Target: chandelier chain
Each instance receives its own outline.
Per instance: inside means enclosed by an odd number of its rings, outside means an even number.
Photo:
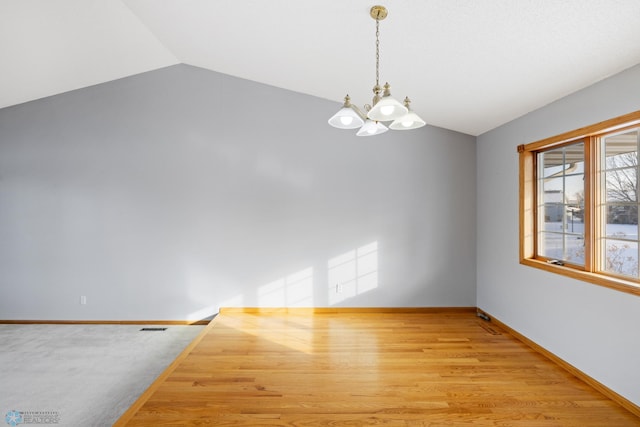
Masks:
[[[376,19],[376,86],[379,86],[379,61],[380,57],[379,52],[379,19]]]

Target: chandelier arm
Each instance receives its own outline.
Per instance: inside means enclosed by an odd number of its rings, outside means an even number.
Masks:
[[[363,121],[365,121],[367,120],[366,113],[365,113],[361,110],[356,105],[352,104],[350,107],[358,114]],[[366,106],[365,107],[366,109]]]

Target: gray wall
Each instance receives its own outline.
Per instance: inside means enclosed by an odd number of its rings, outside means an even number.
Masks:
[[[634,402],[640,405],[640,339],[640,301],[639,297],[520,265],[518,255],[518,164],[517,145],[536,141],[640,109],[640,65],[567,97],[478,137],[478,161],[477,278],[478,306],[560,357]]]
[[[214,314],[220,306],[475,306],[475,137],[433,127],[366,138],[330,127],[325,121],[340,107],[334,103],[184,65],[180,65],[0,110],[0,319],[201,319]],[[350,282],[359,255],[359,282]],[[87,305],[78,303],[84,294]]]

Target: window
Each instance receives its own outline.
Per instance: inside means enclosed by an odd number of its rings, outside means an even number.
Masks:
[[[640,147],[640,111],[574,131],[518,147],[520,159],[520,259],[523,264],[635,294],[640,295],[640,243],[638,227],[640,209],[638,194],[640,177],[638,161],[638,151]]]

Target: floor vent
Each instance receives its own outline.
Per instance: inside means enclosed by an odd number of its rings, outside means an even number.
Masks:
[[[489,326],[484,322],[478,322],[478,325],[486,331],[492,335],[500,335],[502,334],[498,331],[497,331]]]
[[[145,327],[141,329],[139,330],[141,331],[164,331],[168,328],[166,327]]]

